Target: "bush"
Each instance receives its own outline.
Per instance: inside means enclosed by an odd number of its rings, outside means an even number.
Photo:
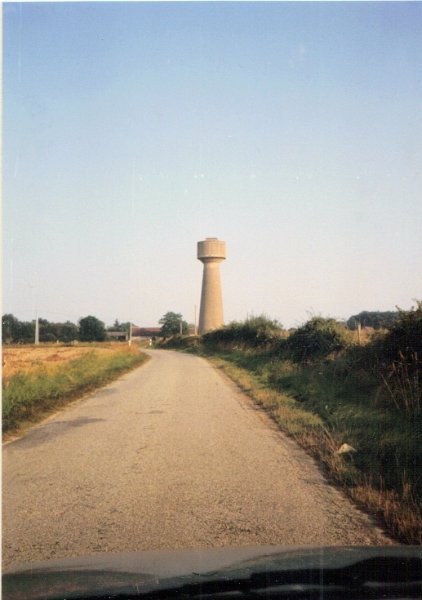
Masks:
[[[168,338],[162,338],[158,343],[159,347],[170,349],[178,349],[185,350],[195,348],[200,345],[200,338],[195,335],[186,336],[174,335]]]
[[[42,342],[55,342],[57,341],[57,337],[52,333],[47,333],[42,336],[40,336]]]
[[[332,353],[337,352],[343,349],[347,346],[347,338],[345,330],[332,318],[314,317],[304,325],[295,331],[287,340],[286,346],[287,352],[291,359],[298,363],[316,361],[327,357]]]
[[[387,332],[378,332],[366,346],[353,346],[349,348],[346,357],[349,367],[349,371],[353,373],[367,373],[378,382],[376,401],[378,405],[383,404],[393,407],[399,412],[404,412],[413,415],[421,414],[422,406],[422,302],[417,302],[417,306],[408,311],[399,311],[396,321]]]
[[[385,336],[382,341],[382,350],[384,358],[389,361],[398,360],[401,356],[412,357],[415,353],[422,357],[422,302],[418,300],[417,306],[408,311],[400,311],[397,322],[393,325]]]
[[[202,339],[205,344],[219,344],[245,346],[255,348],[260,348],[269,346],[279,339],[282,334],[282,327],[276,320],[272,320],[263,315],[251,317],[242,322],[233,322],[226,326],[203,335]]]
[[[380,375],[389,398],[395,404],[396,408],[414,414],[420,413],[422,406],[422,302],[417,302],[417,306],[408,311],[400,311],[399,318],[387,334],[379,339],[375,347],[378,352],[381,369]]]

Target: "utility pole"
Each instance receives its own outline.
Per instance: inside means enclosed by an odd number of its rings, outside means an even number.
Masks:
[[[130,348],[132,341],[132,324],[130,321],[129,332],[129,337],[128,344]]]
[[[197,335],[197,305],[195,305],[194,308],[194,335]]]
[[[39,323],[38,312],[36,313],[35,328],[35,342],[34,340],[35,345],[39,345]]]
[[[182,319],[180,319],[179,328],[180,326],[180,336],[182,336],[183,327],[182,324]]]

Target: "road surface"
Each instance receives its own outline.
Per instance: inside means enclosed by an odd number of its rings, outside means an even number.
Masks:
[[[359,545],[391,543],[366,515],[357,510],[338,490],[327,484],[311,458],[275,428],[271,421],[219,371],[201,358],[176,352],[153,350],[148,363],[93,394],[74,403],[31,430],[21,439],[5,445],[3,449],[3,566],[104,552],[274,544],[291,545]]]

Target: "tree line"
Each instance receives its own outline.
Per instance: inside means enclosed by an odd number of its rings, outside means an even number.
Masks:
[[[358,329],[359,325],[362,327],[371,327],[376,330],[383,329],[389,329],[396,323],[400,315],[399,311],[363,311],[358,314],[353,315],[347,320],[346,324],[349,329],[354,330]]]
[[[77,324],[68,321],[64,322],[51,322],[45,319],[39,318],[39,342],[60,342],[69,343],[75,341],[87,342],[92,341],[104,341],[107,336],[107,331],[111,330],[116,331],[127,331],[130,323],[120,323],[117,319],[112,327],[107,328],[103,322],[94,316],[90,315],[80,319]],[[12,314],[4,314],[2,317],[2,339],[3,343],[33,343],[35,339],[35,320],[29,321],[21,321]]]
[[[79,320],[77,324],[69,321],[61,322],[51,322],[45,319],[39,318],[39,342],[59,342],[69,343],[73,341],[104,341],[107,337],[107,331],[119,331],[129,333],[130,322],[119,322],[117,318],[113,325],[108,327],[96,317],[90,315]],[[2,337],[3,343],[33,343],[35,338],[35,320],[29,321],[21,321],[12,314],[4,314],[2,318]],[[359,325],[363,327],[371,327],[375,329],[388,329],[399,319],[399,311],[364,311],[352,316],[346,321],[347,328],[353,330],[357,329]],[[184,334],[188,333],[188,323],[183,319],[182,314],[168,311],[159,321],[161,328],[161,336],[166,337],[180,333]],[[242,333],[247,336],[247,331]]]
[[[116,331],[129,333],[130,327],[130,322],[120,322],[117,318],[113,325],[108,327],[100,320],[94,316],[90,315],[79,320],[77,324],[69,321],[63,322],[51,322],[46,319],[39,318],[39,341],[46,343],[62,342],[69,343],[76,341],[86,342],[95,341],[103,341],[107,339],[107,332]],[[3,314],[2,319],[2,341],[7,344],[22,343],[34,343],[35,337],[35,320],[29,321],[21,321],[12,314]],[[164,337],[180,333],[188,334],[188,324],[183,318],[181,314],[169,311],[159,321],[161,327],[160,334]]]

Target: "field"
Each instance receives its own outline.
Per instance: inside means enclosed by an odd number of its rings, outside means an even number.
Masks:
[[[104,343],[86,344],[78,346],[43,345],[37,346],[19,346],[3,348],[3,432],[14,433],[39,420],[65,403],[109,382],[125,372],[143,363],[148,357],[141,352],[137,344],[133,344],[130,349],[125,343]]]
[[[4,347],[2,359],[3,371],[3,382],[6,383],[10,378],[18,373],[28,373],[42,367],[46,370],[50,370],[61,364],[80,358],[90,352],[95,348],[96,352],[102,354],[110,354],[117,349],[122,350],[121,344],[100,344],[80,346],[62,346],[54,344],[50,345],[29,346],[24,345]]]

